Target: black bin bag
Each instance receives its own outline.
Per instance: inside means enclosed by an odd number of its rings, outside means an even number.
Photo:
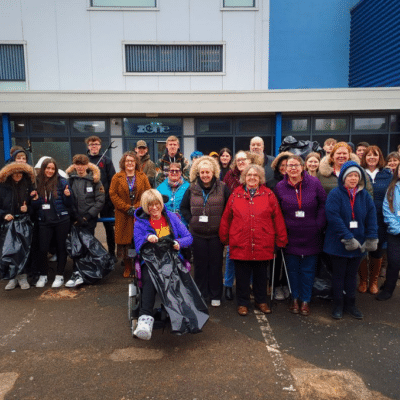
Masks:
[[[298,140],[291,136],[286,136],[283,140],[279,148],[279,152],[288,151],[296,155],[301,156],[304,160],[309,153],[314,152],[319,153],[323,158],[324,151],[317,141],[312,142],[308,140]]]
[[[323,252],[319,254],[317,266],[312,292],[312,295],[320,298],[330,300],[333,298],[332,279],[332,265],[331,260],[329,255]]]
[[[0,240],[1,257],[0,268],[0,277],[7,280],[15,278],[18,274],[21,274],[28,261],[32,238],[33,225],[28,215],[23,215],[5,223],[1,231]]]
[[[172,330],[172,334],[199,333],[209,317],[207,306],[201,295],[199,290],[178,254],[173,248],[173,240],[167,237],[161,239],[156,243],[147,242],[141,247],[140,255],[147,267],[152,281],[170,318]]]
[[[72,258],[85,283],[90,284],[94,284],[109,274],[114,268],[114,262],[112,257],[102,245],[100,241],[95,238],[88,230],[72,225],[70,234],[67,239],[66,246],[68,255]]]

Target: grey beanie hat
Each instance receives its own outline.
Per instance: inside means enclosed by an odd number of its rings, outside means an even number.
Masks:
[[[361,172],[359,168],[355,166],[352,166],[346,170],[343,174],[342,180],[344,184],[347,175],[353,172],[357,172],[361,180]]]

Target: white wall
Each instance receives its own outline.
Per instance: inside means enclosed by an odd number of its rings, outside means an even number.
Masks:
[[[258,11],[221,11],[221,0],[160,0],[158,10],[146,11],[88,11],[88,0],[0,0],[0,40],[26,40],[29,90],[56,90],[171,91],[227,90],[258,90],[267,89],[268,75],[268,38],[269,0],[259,0]],[[173,75],[127,76],[123,74],[123,41],[196,42],[226,42],[226,75]]]

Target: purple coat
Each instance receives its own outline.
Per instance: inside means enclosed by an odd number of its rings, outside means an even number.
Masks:
[[[142,245],[146,242],[149,235],[156,234],[155,230],[151,227],[149,215],[145,213],[141,207],[136,210],[135,215],[136,220],[134,226],[134,236],[135,248],[137,252],[140,252]],[[190,233],[178,217],[172,212],[168,211],[164,209],[163,211],[162,211],[168,222],[175,240],[179,243],[180,247],[187,247],[191,245],[193,240],[192,236]]]
[[[276,185],[275,189],[275,193],[280,204],[286,225],[288,237],[288,244],[286,248],[286,253],[301,256],[316,255],[322,251],[323,243],[323,237],[322,233],[326,223],[325,210],[325,204],[327,196],[319,180],[303,171],[303,178],[301,186],[302,200],[301,210],[305,213],[304,218],[296,217],[296,213],[299,209],[298,201],[296,195],[295,189],[288,181],[288,175],[286,174],[283,180]]]

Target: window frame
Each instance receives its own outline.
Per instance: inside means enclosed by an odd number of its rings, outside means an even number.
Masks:
[[[192,42],[188,41],[180,42],[169,42],[147,41],[122,41],[123,72],[123,76],[171,76],[176,75],[185,76],[221,76],[226,75],[226,41],[214,42]],[[164,46],[162,45],[171,46],[178,46],[183,45],[190,46],[194,46],[198,45],[203,46],[211,46],[215,45],[222,46],[222,71],[218,72],[150,72],[126,72],[126,45],[141,45],[145,46],[147,45]]]
[[[225,6],[225,0],[220,0],[220,11],[259,11],[259,6],[258,2],[261,0],[253,0],[254,7],[253,5],[252,7],[246,6]]]
[[[123,6],[92,6],[92,1],[94,0],[87,0],[87,11],[160,11],[159,6],[159,1],[161,0],[155,0],[156,7],[145,7]]]
[[[26,86],[26,89],[29,89],[29,80],[28,69],[27,48],[27,42],[25,41],[11,40],[0,40],[0,45],[23,45],[24,62],[25,76],[25,80],[0,80],[0,83],[7,82],[13,83],[18,82],[25,82]]]

